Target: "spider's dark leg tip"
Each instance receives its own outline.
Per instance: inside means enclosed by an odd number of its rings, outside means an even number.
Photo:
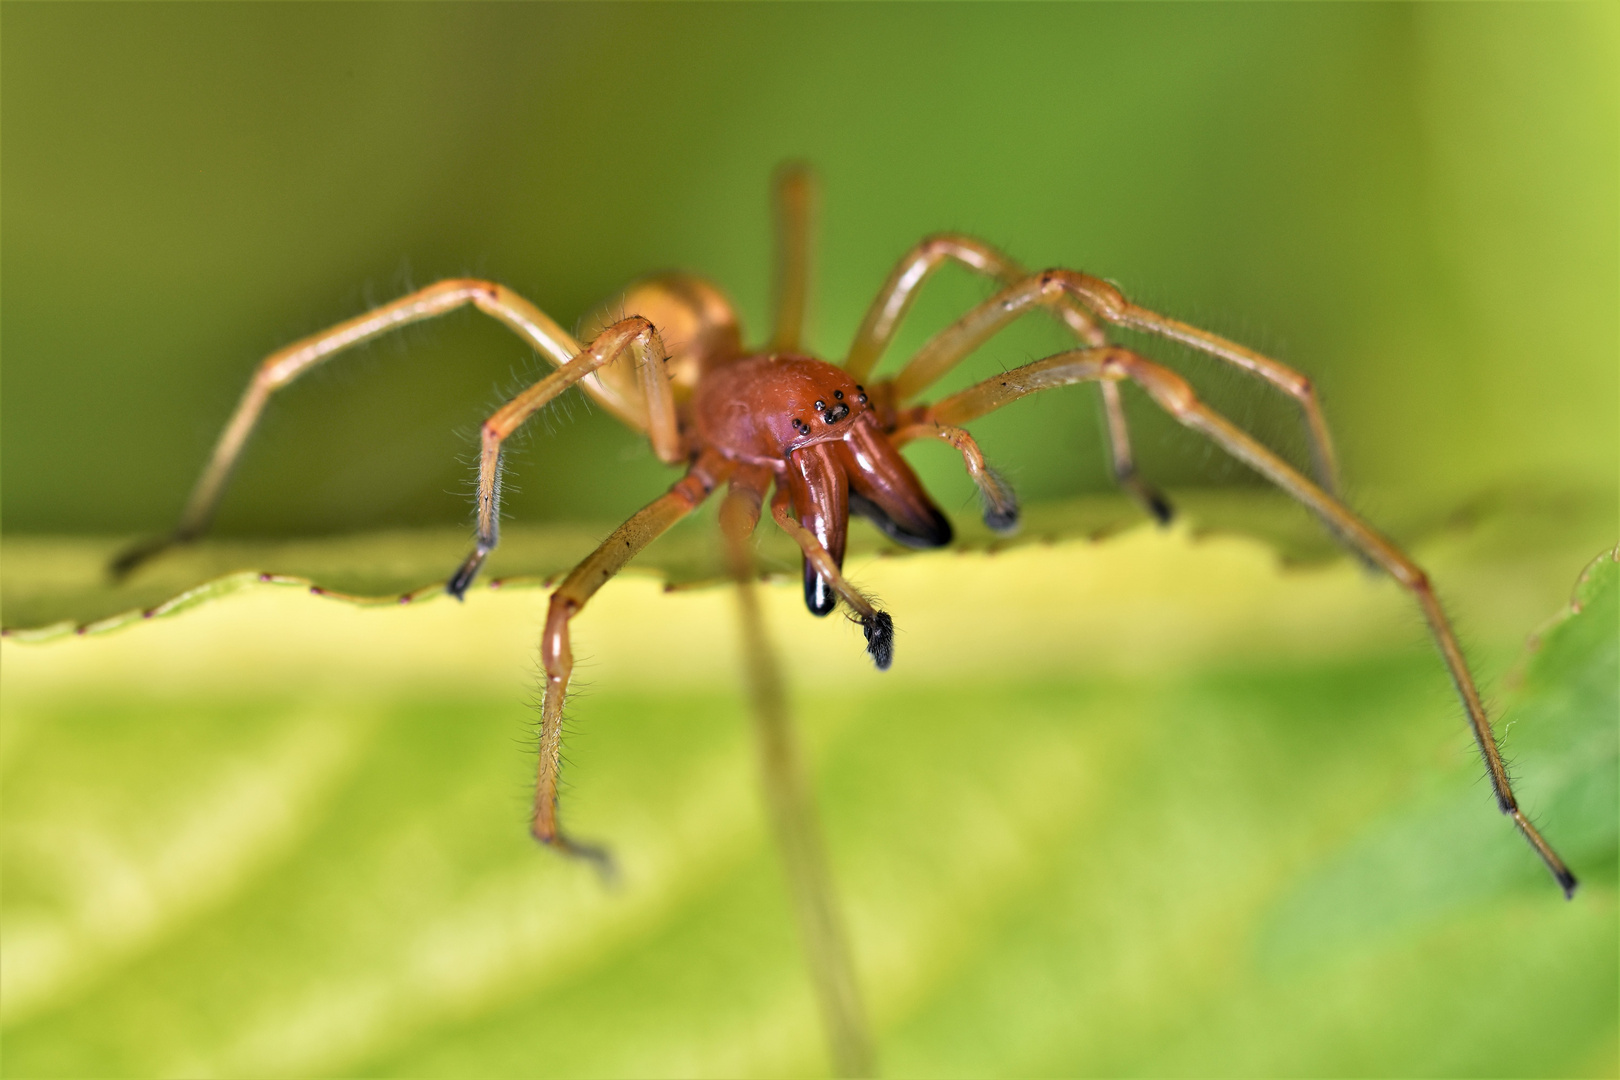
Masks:
[[[1009,507],[1001,509],[993,508],[987,508],[982,518],[988,528],[998,535],[1004,536],[1013,534],[1018,530],[1021,519],[1020,508],[1015,504]]]
[[[1167,498],[1157,491],[1150,490],[1146,491],[1146,504],[1149,512],[1159,526],[1164,527],[1171,523],[1175,515],[1174,508]]]
[[[879,611],[872,616],[862,621],[862,627],[867,643],[867,650],[878,670],[886,670],[892,665],[894,646],[894,630],[892,617],[888,613]]]
[[[112,582],[120,583],[141,566],[171,546],[184,541],[173,536],[163,537],[141,541],[127,548],[114,557],[107,566],[107,573]]]
[[[1578,882],[1574,875],[1566,869],[1554,874],[1564,893],[1566,901],[1572,900],[1578,888]]]
[[[481,547],[474,550],[446,583],[445,591],[459,601],[463,601],[466,590],[471,587],[489,552]]]
[[[616,861],[609,850],[603,846],[579,843],[557,834],[547,835],[537,831],[532,833],[536,840],[565,856],[590,863],[597,872],[605,886],[613,887],[619,884],[619,871]]]

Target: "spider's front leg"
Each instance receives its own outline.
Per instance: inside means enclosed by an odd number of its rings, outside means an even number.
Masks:
[[[924,282],[948,260],[1010,288],[1029,277],[1023,266],[992,246],[964,235],[948,233],[927,237],[898,262],[870,306],[842,366],[857,380],[865,380],[883,356]],[[1099,386],[1110,464],[1117,483],[1162,526],[1168,524],[1174,513],[1168,498],[1138,477],[1127,421],[1117,388],[1107,382]],[[1098,347],[1110,343],[1099,325],[1073,297],[1061,295],[1052,304],[1053,313],[1083,345]],[[955,361],[967,358],[971,345],[956,356]]]
[[[648,434],[658,458],[671,464],[682,460],[683,448],[670,385],[664,371],[665,351],[651,322],[635,315],[608,326],[567,363],[505,404],[482,425],[477,496],[477,531],[474,549],[447,582],[446,591],[461,600],[498,542],[503,442],[527,420],[571,386],[628,352],[635,364],[648,409]]]
[[[1289,367],[1234,342],[1135,305],[1107,282],[1073,270],[1051,269],[1023,277],[973,309],[925,343],[884,390],[895,408],[916,397],[1002,329],[1028,312],[1043,309],[1069,316],[1076,304],[1106,322],[1167,337],[1252,373],[1296,399],[1302,410],[1317,487],[1330,495],[1337,490],[1336,461],[1330,436],[1310,379]],[[1116,476],[1134,492],[1135,472],[1123,434],[1123,412],[1116,392],[1104,389],[1103,402],[1111,423]],[[1157,518],[1165,508],[1147,497],[1147,504]],[[1103,338],[1096,333],[1087,343],[1100,348]],[[1082,339],[1088,336],[1075,324]]]
[[[647,545],[701,504],[735,467],[719,455],[704,454],[692,465],[687,474],[664,494],[627,520],[565,578],[551,595],[540,651],[545,683],[542,703],[537,778],[531,830],[535,838],[565,853],[590,858],[607,871],[612,866],[604,850],[572,841],[560,831],[557,815],[563,712],[573,664],[568,625],[597,591]]]

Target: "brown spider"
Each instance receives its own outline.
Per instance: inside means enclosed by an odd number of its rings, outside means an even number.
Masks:
[[[901,544],[925,548],[949,544],[953,530],[897,449],[918,438],[940,439],[958,449],[983,498],[985,522],[1000,532],[1017,527],[1018,505],[963,425],[1033,392],[1085,381],[1100,386],[1116,479],[1159,521],[1169,520],[1169,503],[1136,478],[1118,384],[1131,381],[1178,421],[1205,436],[1310,509],[1346,546],[1412,593],[1423,613],[1467,714],[1499,805],[1570,896],[1577,880],[1519,809],[1481,700],[1449,622],[1423,570],[1337,499],[1333,447],[1311,383],[1304,375],[1242,346],[1130,303],[1114,285],[1083,273],[1055,268],[1031,274],[988,245],[958,234],[930,236],[903,257],[880,289],[840,366],[804,354],[800,342],[807,290],[811,180],[803,169],[787,168],[777,183],[779,241],[775,331],[763,350],[745,349],[736,312],[719,288],[696,275],[666,274],[635,283],[585,320],[583,346],[536,307],[500,284],[467,278],[442,281],[279,350],[262,362],[221,436],[174,533],[125,552],[112,566],[121,575],[171,544],[188,542],[206,531],[230,474],[270,394],[338,352],[399,327],[471,304],[507,325],[558,368],[500,408],[481,427],[476,546],[445,587],[461,598],[498,540],[502,444],[526,419],[576,383],[616,417],[647,436],[661,461],[687,467],[681,480],[619,527],[554,589],[540,648],[545,676],[532,830],[536,838],[563,851],[597,857],[602,853],[570,841],[558,828],[557,797],[563,709],[572,667],[568,625],[595,593],[649,543],[726,484],[719,521],[739,583],[755,576],[746,544],[772,486],[771,515],[803,551],[805,601],[812,614],[828,615],[842,599],[863,628],[869,653],[880,670],[893,660],[893,621],[841,575],[849,513],[860,514]],[[1298,400],[1312,455],[1314,482],[1202,402],[1184,378],[1108,340],[1103,323],[1158,334],[1250,371]],[[872,373],[923,282],[948,259],[996,280],[1005,287],[930,339],[892,379],[873,379]],[[913,403],[919,395],[1011,321],[1034,309],[1046,309],[1070,328],[1082,346],[1005,372],[930,404]]]

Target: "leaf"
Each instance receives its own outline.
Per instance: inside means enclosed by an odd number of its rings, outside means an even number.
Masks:
[[[105,567],[128,541],[79,537],[8,537],[0,577],[0,608],[4,613],[4,634],[17,640],[40,641],[75,633],[98,633],[173,614],[259,584],[302,589],[352,603],[380,606],[414,602],[440,595],[443,581],[465,555],[470,537],[461,529],[423,529],[314,539],[273,541],[210,539],[167,552],[121,583],[108,580]],[[1248,535],[1266,540],[1289,563],[1308,563],[1334,559],[1342,553],[1309,514],[1276,492],[1250,489],[1213,489],[1178,493],[1177,508],[1198,535]],[[1602,515],[1602,500],[1583,490],[1539,487],[1492,490],[1452,504],[1399,507],[1400,534],[1408,543],[1490,519],[1514,518],[1544,530],[1590,529],[1590,519]],[[996,536],[971,514],[956,514],[957,551],[994,551],[1081,538],[1099,540],[1143,522],[1141,510],[1121,496],[1093,496],[1026,507],[1018,535]],[[482,578],[482,587],[532,586],[551,582],[585,556],[613,528],[578,525],[506,527]],[[632,564],[634,571],[654,574],[672,588],[710,583],[724,578],[710,505],[660,539]],[[798,555],[790,541],[767,521],[757,532],[762,565],[775,573],[797,575]],[[850,537],[850,556],[908,554],[860,522]]]
[[[1542,889],[1546,874],[1528,852],[1513,853],[1495,842],[1497,830],[1481,808],[1493,800],[1479,784],[1479,768],[1459,765],[1446,777],[1437,778],[1429,789],[1392,807],[1310,877],[1275,913],[1263,946],[1275,963],[1352,951],[1374,940],[1391,940],[1488,904],[1499,894]],[[1594,559],[1577,584],[1570,608],[1533,639],[1518,685],[1497,726],[1503,750],[1513,764],[1519,799],[1566,856],[1598,888],[1613,887],[1620,831],[1620,611],[1619,549]],[[1381,883],[1379,890],[1362,888],[1369,880]]]
[[[1177,1073],[1391,1074],[1613,1073],[1617,974],[1612,801],[1568,794],[1612,765],[1613,706],[1546,709],[1547,688],[1603,685],[1602,625],[1612,620],[1612,565],[1588,588],[1582,614],[1547,633],[1506,718],[1527,804],[1583,875],[1583,891],[1566,904],[1488,801],[1445,678],[1401,593],[1346,562],[1283,571],[1267,546],[1139,528],[1108,541],[858,562],[856,572],[891,603],[902,632],[894,671],[871,672],[852,627],[807,618],[794,585],[764,590],[818,778],[818,800],[885,1071],[896,1074]],[[573,702],[565,813],[579,834],[612,842],[626,871],[622,889],[604,892],[591,872],[537,852],[522,828],[529,762],[521,704],[538,598],[498,593],[404,611],[367,611],[264,589],[129,634],[5,651],[3,992],[8,1075],[805,1074],[824,1068],[818,1026],[757,798],[725,589],[666,593],[633,578],[606,588],[576,631],[585,691]],[[1477,614],[1563,558],[1447,542],[1421,554],[1453,607]],[[1531,620],[1474,618],[1473,649],[1494,656]]]

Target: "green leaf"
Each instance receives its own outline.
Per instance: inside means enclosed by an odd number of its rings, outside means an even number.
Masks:
[[[174,614],[260,584],[311,591],[330,598],[369,606],[410,603],[442,595],[442,583],[466,552],[470,537],[464,529],[418,529],[317,539],[240,541],[211,539],[168,551],[124,581],[112,581],[105,569],[128,541],[85,537],[10,537],[0,569],[0,607],[5,637],[40,642],[75,633],[99,633]],[[1601,534],[1605,500],[1587,489],[1542,487],[1504,487],[1446,505],[1382,500],[1382,526],[1408,543],[1451,532],[1473,530],[1484,520],[1514,521],[1514,544],[1535,543],[1535,537]],[[1279,493],[1264,490],[1226,489],[1177,492],[1177,511],[1197,535],[1245,535],[1265,540],[1288,563],[1316,563],[1338,558],[1343,552],[1308,513]],[[1094,496],[1027,506],[1017,535],[997,536],[970,512],[955,514],[956,551],[1000,551],[1073,539],[1099,540],[1142,523],[1141,509],[1121,496]],[[481,578],[480,588],[523,587],[551,583],[589,553],[614,526],[555,525],[507,527]],[[672,588],[706,584],[725,579],[711,504],[656,542],[632,564],[634,572],[651,573]],[[796,575],[799,555],[787,537],[767,522],[758,532],[761,563],[771,573]],[[897,556],[909,553],[857,521],[850,536],[850,556]]]
[[[872,672],[852,626],[807,618],[793,585],[764,591],[815,768],[826,837],[888,1073],[1607,1074],[1615,1070],[1614,564],[1602,564],[1583,587],[1582,612],[1546,632],[1500,725],[1528,807],[1584,880],[1568,904],[1490,803],[1448,685],[1405,595],[1346,560],[1290,570],[1254,541],[1137,528],[1101,544],[1032,545],[998,553],[853,560],[852,572],[891,603],[901,633],[895,670]],[[820,1033],[757,798],[726,589],[680,591],[632,578],[610,584],[577,622],[583,692],[573,701],[564,815],[579,834],[612,843],[626,872],[617,891],[527,840],[523,693],[542,598],[530,592],[479,594],[466,602],[372,611],[263,588],[133,632],[35,647],[5,642],[3,1025],[8,1075],[806,1074],[824,1069]],[[1490,672],[1513,652],[1526,607],[1550,608],[1539,581],[1570,578],[1565,554],[1442,535],[1420,552]]]

